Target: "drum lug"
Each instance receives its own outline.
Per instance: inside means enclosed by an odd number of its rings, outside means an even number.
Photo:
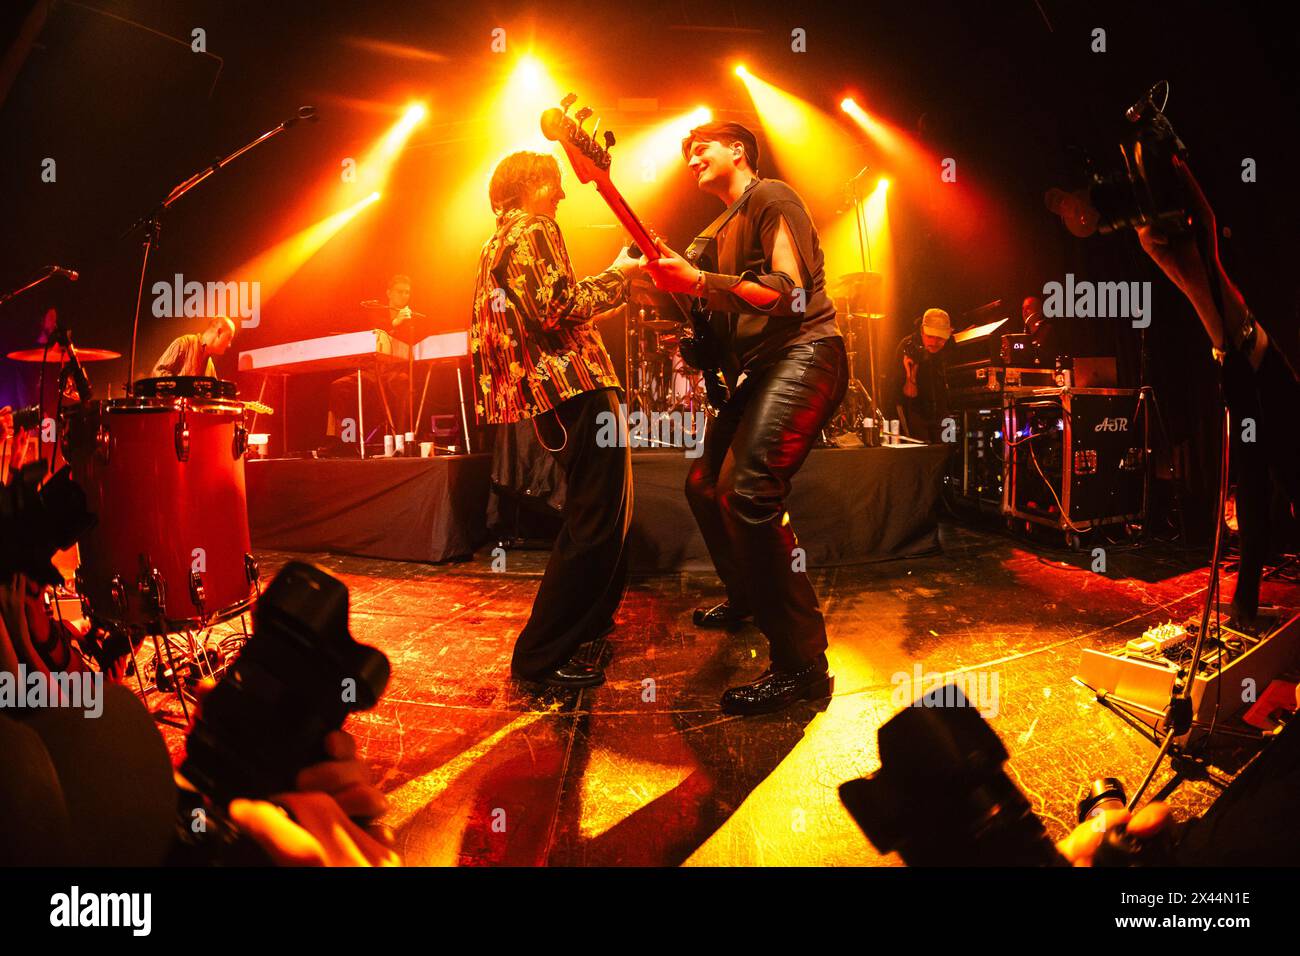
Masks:
[[[138,584],[139,590],[147,610],[156,616],[165,617],[166,605],[165,583],[157,569],[152,567],[147,556],[141,555],[141,573]]]
[[[260,569],[257,559],[250,553],[245,553],[244,560],[247,579],[250,585],[256,585],[260,578]]]
[[[192,600],[201,618],[205,618],[205,590],[201,573],[197,571],[192,571],[190,577],[190,592]]]
[[[190,434],[183,409],[180,413],[180,419],[174,427],[174,442],[177,459],[182,462],[188,462],[190,450]]]
[[[236,424],[232,444],[232,454],[234,459],[237,460],[243,457],[248,447],[248,434],[247,430],[243,424]]]
[[[110,583],[110,593],[112,602],[119,619],[124,619],[126,614],[127,599],[126,594],[126,587],[121,575],[114,574]]]
[[[94,441],[95,450],[98,455],[105,464],[109,463],[110,459],[112,444],[111,434],[107,424],[101,424],[98,428],[95,434]]]

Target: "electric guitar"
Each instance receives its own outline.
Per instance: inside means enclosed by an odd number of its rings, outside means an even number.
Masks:
[[[578,98],[572,92],[561,100],[560,107],[546,110],[541,117],[541,129],[546,138],[561,145],[580,183],[594,183],[597,191],[632,239],[632,243],[652,262],[662,258],[657,238],[642,222],[613,184],[609,172],[613,161],[609,150],[616,144],[613,132],[606,130],[603,137],[604,146],[597,143],[594,134],[599,127],[599,119],[591,134],[581,127],[593,112],[589,107],[582,107],[570,118],[568,111]],[[710,324],[710,312],[701,300],[676,293],[669,293],[688,328],[682,340],[687,349],[708,360],[701,363],[712,367],[701,368],[708,402],[715,414],[730,397],[717,361],[719,349]]]

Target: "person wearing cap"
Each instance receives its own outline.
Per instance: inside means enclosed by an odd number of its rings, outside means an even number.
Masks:
[[[896,401],[899,411],[899,418],[907,435],[928,442],[938,442],[940,422],[946,403],[944,368],[947,349],[952,333],[951,319],[946,311],[936,308],[925,310],[916,330],[901,341],[896,352],[895,374],[898,378]]]

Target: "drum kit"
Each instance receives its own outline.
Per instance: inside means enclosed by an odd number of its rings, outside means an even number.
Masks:
[[[78,543],[80,561],[73,579],[84,613],[104,646],[127,645],[142,697],[148,696],[144,672],[153,673],[153,690],[175,689],[187,720],[186,696],[194,697],[189,683],[212,676],[247,637],[243,616],[257,596],[259,571],[251,550],[243,463],[249,436],[244,420],[256,404],[238,401],[235,383],[205,376],[140,379],[127,398],[94,399],[65,392],[58,423],[61,439],[57,446],[98,522]],[[63,348],[14,351],[7,357],[20,361],[66,362]],[[210,650],[199,638],[204,631],[239,618],[239,630]],[[72,354],[82,363],[120,358],[120,354],[102,349],[76,348]],[[147,638],[152,638],[152,668],[136,654]]]
[[[868,447],[880,442],[886,417],[876,402],[877,384],[873,322],[884,318],[882,295],[883,278],[879,272],[862,271],[844,274],[827,284],[827,291],[835,304],[841,332],[845,341],[849,371],[849,384],[843,403],[825,430],[824,439],[827,444],[843,444],[842,436],[855,435]],[[861,347],[867,349],[869,389],[857,375],[856,357]]]
[[[703,378],[699,371],[686,365],[680,357],[678,346],[682,329],[681,322],[667,316],[674,313],[661,309],[659,301],[649,288],[635,285],[627,309],[625,348],[626,364],[624,380],[627,384],[628,414],[639,411],[646,416],[679,413],[686,433],[692,435],[699,419],[695,413],[707,407]]]

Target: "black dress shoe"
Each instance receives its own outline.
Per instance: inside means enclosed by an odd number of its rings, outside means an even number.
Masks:
[[[514,676],[521,684],[566,689],[578,689],[598,686],[604,683],[605,675],[603,669],[586,662],[572,659],[566,663],[534,677]]]
[[[751,617],[751,615],[734,611],[727,601],[710,608],[696,608],[693,613],[693,621],[696,626],[704,628],[728,628],[738,625]]]
[[[817,700],[830,697],[834,687],[834,678],[823,661],[796,671],[767,671],[755,682],[726,690],[721,699],[721,708],[724,713],[745,715],[775,712],[802,700]]]

